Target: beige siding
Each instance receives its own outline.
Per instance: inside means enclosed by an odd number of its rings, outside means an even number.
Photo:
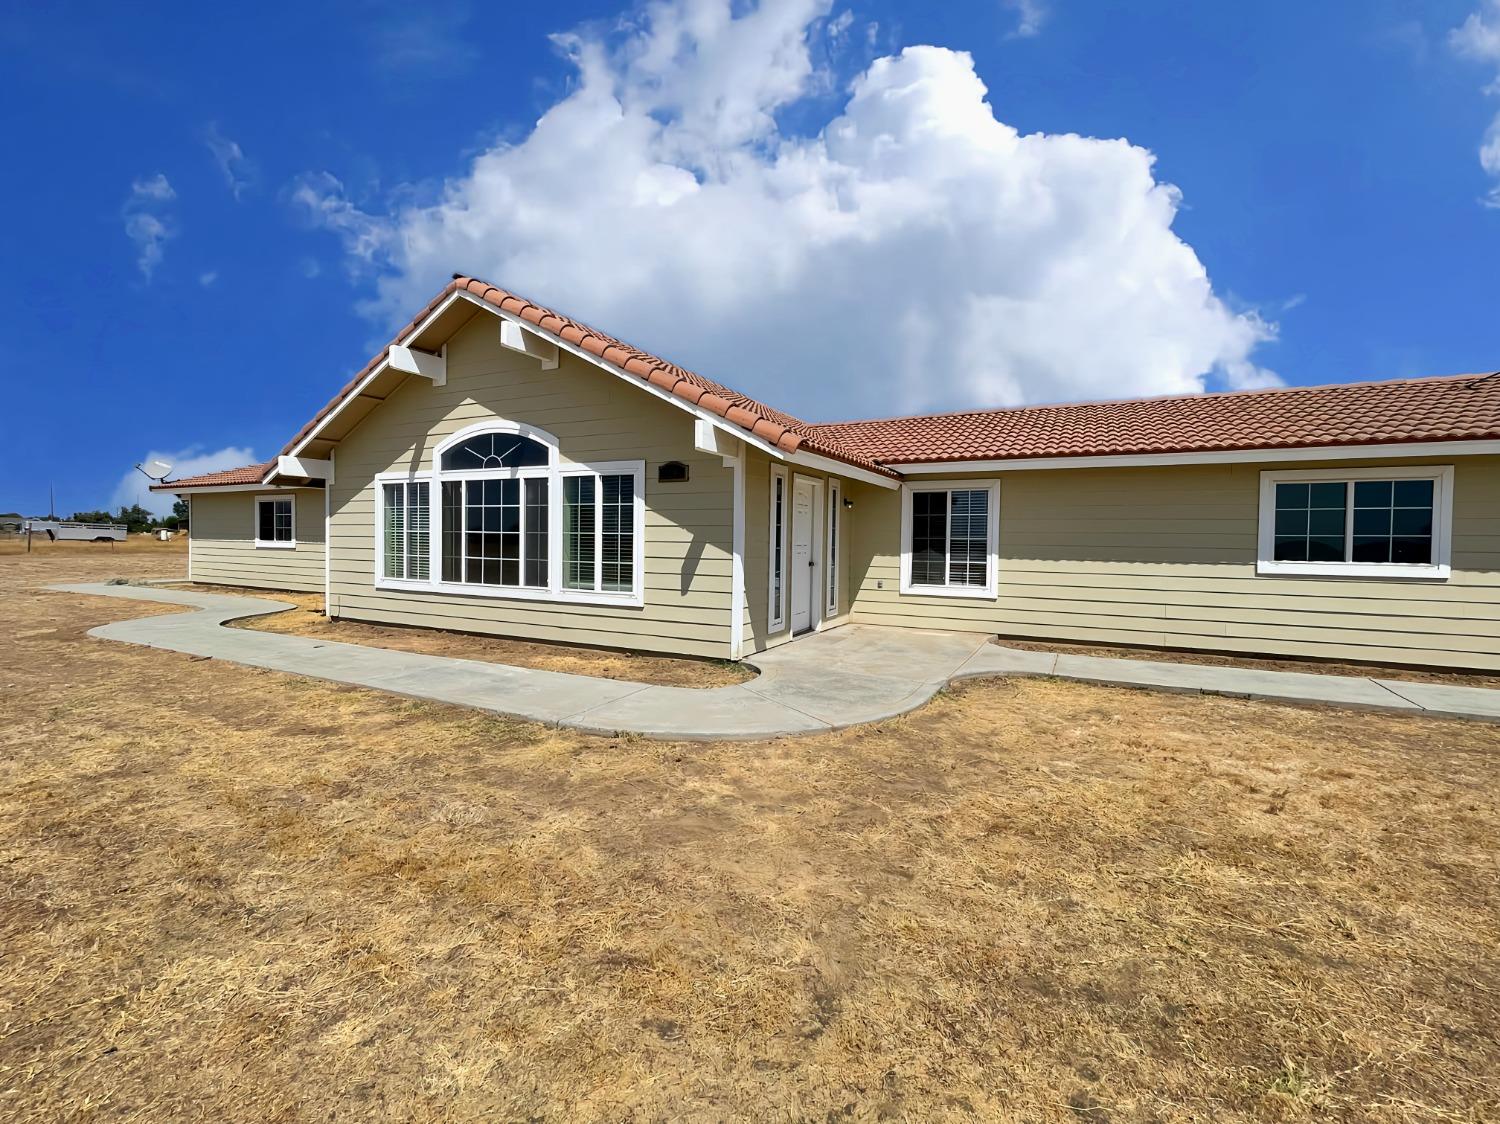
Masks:
[[[564,352],[558,369],[544,372],[536,361],[499,348],[497,321],[482,314],[449,341],[447,385],[438,388],[423,379],[408,379],[338,446],[332,500],[331,603],[334,614],[348,618],[566,642],[715,657],[729,656],[732,529],[732,474],[719,457],[695,452],[692,415]],[[499,418],[533,425],[558,437],[563,462],[645,461],[644,606],[592,605],[375,588],[375,478],[378,473],[430,469],[433,449],[448,435],[471,424]],[[669,459],[688,463],[691,477],[686,483],[657,484],[656,467]]]
[[[791,639],[790,632],[785,626],[773,634],[769,631],[771,458],[758,450],[747,447],[746,464],[746,530],[745,553],[746,593],[744,636],[746,652],[760,651]],[[837,613],[830,616],[825,612],[822,627],[832,627],[847,620],[849,600],[848,524],[855,512],[840,510],[840,540],[836,565],[839,572]],[[816,531],[819,556],[826,554],[829,507],[830,476],[784,464],[787,474],[787,517],[789,521],[793,475],[802,475],[821,482],[823,489],[823,523]],[[848,480],[838,479],[846,497],[852,486]],[[816,591],[822,605],[826,596],[826,591]]]
[[[192,580],[201,582],[320,593],[324,587],[324,493],[318,488],[273,493],[294,496],[295,549],[255,547],[255,492],[201,493],[190,496],[189,573]]]
[[[1457,458],[1419,463],[1455,463],[1453,578],[1444,582],[1276,577],[1255,574],[1260,470],[1331,465],[1265,464],[1011,472],[1001,477],[998,598],[991,601],[900,595],[899,591],[900,494],[856,485],[851,551],[857,595],[852,618],[858,622],[972,630],[1021,637],[1500,670],[1500,458]]]

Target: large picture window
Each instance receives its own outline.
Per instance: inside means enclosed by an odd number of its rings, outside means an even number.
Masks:
[[[1257,564],[1258,573],[1315,576],[1444,578],[1448,577],[1452,467],[1404,467],[1270,471],[1262,473],[1259,545]]]
[[[901,593],[977,597],[994,597],[997,583],[997,557],[998,484],[992,482],[911,484],[903,487],[902,518]]]
[[[470,428],[437,448],[434,470],[403,479],[382,479],[382,579],[394,585],[477,595],[640,604],[644,465],[640,461],[594,465],[561,465],[556,439],[531,427],[505,425]],[[412,537],[413,495],[420,495],[422,522],[420,547]],[[425,522],[430,496],[437,496],[435,528]],[[425,551],[427,565],[419,571],[409,559],[415,549]]]
[[[295,532],[295,498],[291,496],[260,496],[255,501],[255,546],[259,548],[292,548],[296,547]]]

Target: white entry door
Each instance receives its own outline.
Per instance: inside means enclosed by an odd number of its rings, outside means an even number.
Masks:
[[[815,532],[817,483],[801,477],[794,477],[790,558],[790,628],[794,635],[812,628],[815,621],[813,603],[815,590],[816,562],[815,550],[818,538]]]

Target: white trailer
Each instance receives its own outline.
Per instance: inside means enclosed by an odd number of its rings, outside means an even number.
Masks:
[[[127,541],[127,525],[120,523],[86,523],[71,521],[34,519],[25,521],[22,528],[23,533],[44,534],[52,541],[92,541],[96,542],[117,541]]]

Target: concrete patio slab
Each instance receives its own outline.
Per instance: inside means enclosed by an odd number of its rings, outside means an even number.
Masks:
[[[1308,702],[1500,721],[1500,691],[1441,684],[1035,652],[1004,647],[976,634],[852,625],[805,637],[753,657],[760,677],[747,683],[708,689],[668,687],[391,650],[282,634],[221,627],[229,620],[284,611],[294,606],[272,598],[204,593],[147,586],[89,583],[51,586],[59,591],[179,605],[196,611],[115,622],[90,630],[91,636],[391,692],[600,733],[631,733],[672,740],[748,740],[817,732],[884,720],[917,708],[953,679],[1001,675],[1040,675],[1088,682],[1281,701]]]

